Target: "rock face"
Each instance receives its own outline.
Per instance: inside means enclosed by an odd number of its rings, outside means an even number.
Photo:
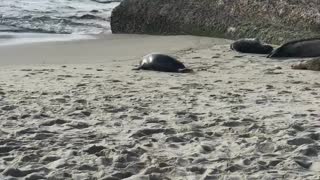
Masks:
[[[320,1],[316,0],[241,0],[232,1],[228,0],[132,0],[124,0],[120,5],[113,10],[111,18],[111,28],[113,33],[135,33],[158,34],[187,34],[229,38],[258,37],[266,42],[281,43],[290,40],[317,36],[320,29]]]

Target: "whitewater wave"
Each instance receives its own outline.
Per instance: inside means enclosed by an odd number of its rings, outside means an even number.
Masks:
[[[12,0],[10,1],[0,1],[0,31],[13,32],[32,32],[47,33],[70,34],[97,34],[110,32],[110,18],[112,9],[119,4],[120,0],[75,0],[71,1],[67,0],[22,0]]]

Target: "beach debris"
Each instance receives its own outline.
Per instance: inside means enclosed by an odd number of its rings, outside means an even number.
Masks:
[[[320,58],[316,58],[309,60],[305,60],[298,62],[300,63],[294,64],[290,67],[293,69],[307,70],[320,71]]]

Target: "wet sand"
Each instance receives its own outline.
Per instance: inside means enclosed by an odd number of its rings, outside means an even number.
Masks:
[[[261,55],[242,54],[229,50],[229,40],[187,36],[165,36],[114,35],[93,40],[42,43],[14,46],[0,47],[1,60],[0,75],[0,127],[1,179],[9,179],[13,176],[17,179],[102,179],[106,180],[127,179],[177,180],[246,179],[254,180],[269,179],[320,179],[320,161],[319,157],[320,145],[320,93],[319,72],[313,71],[291,70],[290,65],[297,60],[270,60]],[[142,56],[153,51],[160,51],[174,56],[196,71],[194,74],[181,74],[131,70]]]
[[[161,52],[172,53],[182,49],[201,47],[211,43],[216,42],[216,40],[211,38],[188,36],[160,36],[138,35],[113,35],[109,34],[102,36],[95,36],[96,39],[85,39],[74,41],[51,42],[43,43],[24,44],[13,46],[0,46],[0,52],[1,56],[0,63],[1,65],[20,64],[25,65],[32,64],[81,64],[104,63],[115,61],[132,60],[132,59],[139,60],[141,56],[151,52]]]

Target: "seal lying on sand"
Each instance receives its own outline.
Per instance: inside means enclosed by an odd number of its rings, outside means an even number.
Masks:
[[[261,41],[257,38],[246,38],[244,39],[240,39],[231,44],[230,47],[233,50],[235,50],[239,52],[246,53],[267,54],[269,54],[272,52],[273,48],[273,47],[269,45],[265,45],[261,43]]]
[[[304,39],[292,41],[286,43],[282,45],[276,49],[269,55],[268,54],[268,58],[277,57],[316,57],[320,56],[320,38],[311,38],[309,39]]]
[[[317,58],[309,60],[298,62],[300,63],[294,64],[290,67],[293,69],[311,70],[316,71],[320,71],[320,58]]]
[[[141,69],[146,70],[150,70],[168,72],[173,72],[186,73],[193,72],[193,70],[185,67],[184,64],[172,57],[167,55],[161,54],[150,54],[145,56],[144,56],[142,60],[141,60],[138,68],[134,68],[133,70],[139,70]]]

